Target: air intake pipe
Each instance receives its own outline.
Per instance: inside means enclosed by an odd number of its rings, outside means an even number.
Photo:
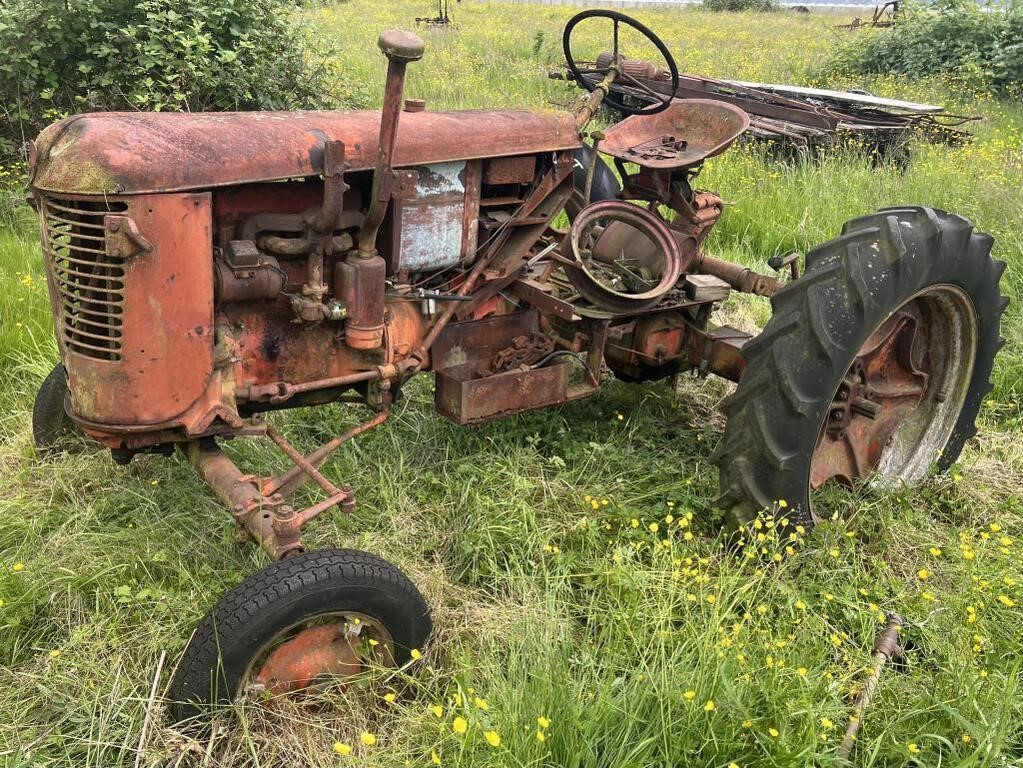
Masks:
[[[343,296],[348,313],[346,324],[346,344],[354,349],[374,349],[382,345],[384,324],[386,264],[378,254],[376,243],[378,232],[393,191],[392,157],[403,100],[406,65],[422,58],[425,46],[419,36],[400,30],[387,30],[380,34],[378,45],[389,61],[381,119],[378,152],[370,204],[359,233],[358,248],[350,253],[340,270]]]

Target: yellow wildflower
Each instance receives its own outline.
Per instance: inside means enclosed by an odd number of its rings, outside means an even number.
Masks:
[[[497,731],[489,730],[484,732],[484,737],[489,745],[495,748],[499,747],[501,743],[501,739],[499,734]]]
[[[344,756],[349,756],[352,752],[352,748],[349,744],[341,742],[335,742],[333,746],[333,750],[339,755]]]

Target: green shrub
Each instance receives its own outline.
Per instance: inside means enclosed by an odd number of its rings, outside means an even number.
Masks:
[[[718,11],[738,12],[745,11],[768,12],[778,10],[780,7],[778,0],[703,0],[702,7],[707,10]]]
[[[10,155],[49,122],[75,112],[115,110],[223,110],[282,109],[323,105],[322,79],[306,65],[305,39],[294,23],[295,3],[280,0],[17,0],[0,5],[0,109],[0,155]]]
[[[983,12],[974,4],[957,4],[933,10],[918,9],[899,22],[895,27],[854,36],[840,48],[827,66],[825,74],[893,74],[914,77],[946,75],[962,82],[983,87],[1003,95],[1018,93],[1023,85],[1023,9]]]

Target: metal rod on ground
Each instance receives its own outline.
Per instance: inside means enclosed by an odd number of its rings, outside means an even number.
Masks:
[[[857,697],[855,704],[856,709],[850,720],[843,740],[838,750],[838,758],[848,764],[850,753],[858,734],[864,715],[879,681],[881,673],[886,663],[901,657],[902,649],[899,643],[899,634],[905,623],[902,617],[892,612],[887,618],[886,626],[876,639],[873,651],[872,673],[866,681],[863,689]]]

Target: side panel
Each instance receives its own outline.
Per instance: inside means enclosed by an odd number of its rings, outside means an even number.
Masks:
[[[466,255],[462,252],[464,220],[464,210],[466,206],[466,161],[418,166],[418,183],[413,194],[396,205],[400,219],[400,237],[398,253],[398,269],[414,272],[440,269],[458,264]]]
[[[207,391],[213,369],[214,350],[211,198],[209,193],[148,195],[116,198],[46,198],[43,202],[43,239],[58,341],[68,373],[73,416],[98,426],[133,428],[172,424]]]

